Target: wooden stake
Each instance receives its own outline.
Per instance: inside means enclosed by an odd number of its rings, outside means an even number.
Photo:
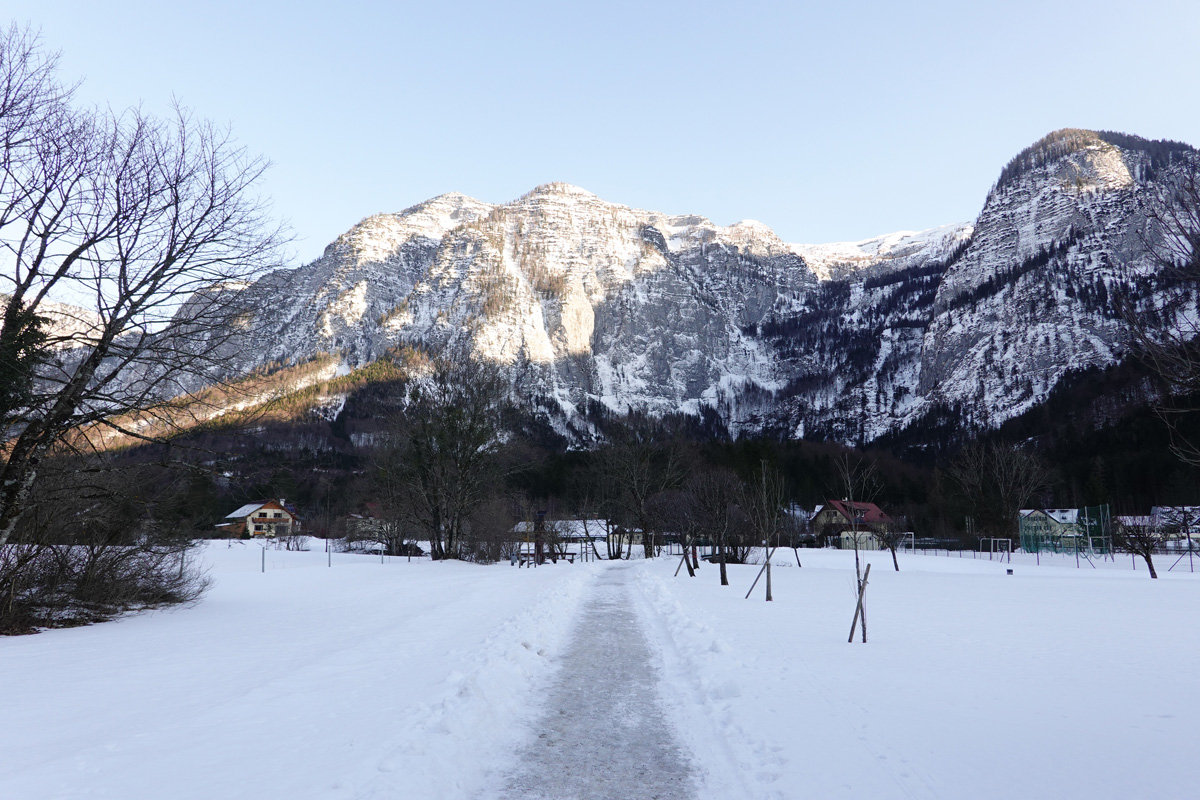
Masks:
[[[863,622],[862,634],[864,644],[866,641],[866,630],[864,600],[864,595],[871,566],[869,562],[859,586],[857,605],[848,641],[851,644],[861,615]]]
[[[769,574],[769,569],[770,559],[775,551],[773,548],[767,555],[766,563],[763,565],[747,593],[744,599],[748,599],[765,571]],[[768,601],[771,600],[769,589],[768,590]]]
[[[677,577],[680,570],[688,558],[688,544],[691,540],[690,537],[685,540],[682,557],[678,565],[673,577]],[[691,566],[689,562],[689,572],[691,572]]]

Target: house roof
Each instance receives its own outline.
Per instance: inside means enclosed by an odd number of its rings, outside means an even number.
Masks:
[[[1078,522],[1079,514],[1079,509],[1046,509],[1045,513],[1056,521],[1063,524],[1073,524]]]
[[[1075,524],[1079,522],[1080,509],[1020,509],[1019,515],[1026,518],[1037,514],[1041,514],[1048,517],[1059,524]]]
[[[249,516],[262,507],[267,503],[253,503],[244,505],[226,516],[226,519],[239,519]]]
[[[240,507],[230,514],[226,516],[226,519],[240,519],[248,517],[260,509],[267,507],[287,511],[292,518],[300,519],[294,506],[283,500],[269,500],[260,502],[247,504]]]
[[[843,500],[829,500],[826,505],[828,509],[833,509],[848,521],[858,521],[866,523],[889,524],[894,521],[874,503],[854,502]]]

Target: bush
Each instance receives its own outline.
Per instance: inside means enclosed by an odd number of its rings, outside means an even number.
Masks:
[[[195,549],[189,544],[174,546],[150,544],[18,544],[0,547],[0,634],[34,633],[38,628],[72,626],[108,620],[122,613],[196,601],[209,586],[208,578],[198,565],[198,559],[187,557]]]

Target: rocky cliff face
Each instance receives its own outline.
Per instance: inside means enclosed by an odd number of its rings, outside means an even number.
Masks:
[[[319,260],[299,269],[274,273],[256,284],[263,326],[251,344],[256,363],[236,364],[238,371],[269,362],[299,363],[320,353],[338,353],[347,366],[362,366],[402,343],[461,344],[512,369],[517,395],[568,433],[587,434],[586,409],[598,403],[612,410],[697,411],[708,405],[735,431],[768,427],[787,433],[866,441],[909,424],[938,405],[956,406],[970,422],[992,426],[1038,402],[1073,367],[1116,360],[1125,345],[1112,297],[1136,274],[1154,271],[1140,238],[1146,227],[1138,198],[1190,148],[1080,131],[1054,133],[1017,157],[1005,170],[976,222],[846,244],[795,245],[782,242],[768,227],[750,220],[722,228],[698,216],[670,216],[609,203],[577,187],[551,183],[505,205],[492,205],[451,193],[401,212],[367,218],[333,243]]]
[[[751,221],[721,228],[700,217],[672,217],[608,203],[581,189],[553,183],[505,205],[488,205],[460,195],[445,195],[398,214],[369,217],[329,246],[322,258],[304,268],[272,274],[254,288],[270,307],[252,349],[263,361],[298,362],[322,352],[339,352],[351,367],[369,363],[399,343],[465,343],[482,356],[511,366],[526,399],[562,422],[573,422],[590,401],[621,412],[640,407],[658,412],[734,404],[746,386],[776,388],[783,383],[772,349],[750,333],[767,315],[789,313],[819,284],[797,252],[762,225]]]
[[[972,228],[963,228],[956,247],[943,247],[919,266],[904,265],[883,276],[868,276],[825,284],[825,296],[808,315],[776,321],[767,331],[796,369],[794,383],[780,403],[774,419],[797,432],[864,442],[911,424],[936,407],[955,408],[967,423],[982,427],[996,426],[1042,401],[1069,370],[1112,363],[1126,352],[1127,339],[1116,299],[1121,295],[1145,303],[1159,291],[1153,279],[1156,267],[1146,245],[1155,232],[1146,225],[1144,199],[1178,170],[1180,159],[1195,156],[1190,147],[1120,135],[1068,130],[1056,132],[1021,153],[1005,169]]]

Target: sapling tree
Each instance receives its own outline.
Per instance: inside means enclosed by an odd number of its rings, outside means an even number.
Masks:
[[[861,586],[863,579],[860,555],[860,545],[865,537],[873,535],[873,531],[866,527],[857,512],[857,504],[873,503],[882,490],[882,483],[879,476],[877,464],[874,460],[846,452],[835,461],[837,484],[837,488],[842,494],[842,499],[846,501],[850,514],[849,527],[855,554],[856,584]]]
[[[764,549],[764,570],[766,577],[766,601],[772,601],[771,565],[770,561],[774,548],[778,546],[785,527],[786,514],[785,509],[785,483],[782,475],[763,460],[755,477],[743,486],[742,503],[748,517],[754,542],[762,542]]]

